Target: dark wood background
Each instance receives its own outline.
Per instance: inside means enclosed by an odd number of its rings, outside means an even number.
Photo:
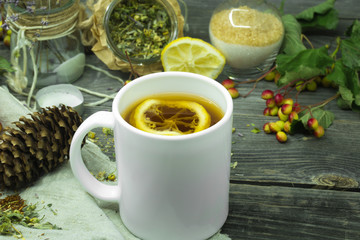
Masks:
[[[360,239],[360,113],[340,110],[333,101],[325,107],[336,115],[332,126],[326,130],[325,136],[321,139],[316,139],[310,135],[297,134],[289,137],[288,142],[284,144],[278,143],[274,135],[268,135],[262,132],[257,134],[250,132],[255,127],[261,128],[265,122],[271,121],[275,118],[263,116],[264,102],[259,96],[264,89],[276,89],[274,83],[261,81],[253,92],[246,98],[241,97],[234,100],[234,125],[232,162],[238,164],[231,171],[230,208],[229,216],[221,231],[233,239],[257,239],[292,240],[299,239],[303,240],[344,239]],[[335,5],[340,17],[338,28],[334,31],[326,31],[312,32],[307,36],[317,48],[328,43],[331,48],[335,48],[335,38],[342,35],[354,20],[360,18],[360,2],[356,0],[338,0]],[[186,36],[194,37],[209,41],[208,26],[213,10],[222,1],[216,0],[184,0],[187,4],[189,30],[185,32]],[[82,77],[73,84],[108,94],[117,92],[121,86],[117,81],[87,67]],[[336,94],[336,89],[320,88],[315,93],[305,92],[300,94],[299,101],[302,105],[313,104],[326,99]],[[285,13],[295,14],[324,1],[318,0],[286,0],[284,9]],[[99,110],[111,110],[111,101],[98,106],[85,108],[84,118]],[[86,59],[86,63],[106,69],[106,67],[95,55],[89,54]],[[241,94],[245,94],[254,86],[250,84],[243,84],[238,88]],[[85,102],[92,102],[100,99],[85,93]],[[116,71],[109,71],[115,75],[127,79],[129,74]],[[9,56],[9,50],[1,45],[0,52],[2,56]],[[281,0],[268,0],[276,6],[280,6]],[[221,74],[217,80],[222,81],[227,77]],[[5,84],[4,79],[0,79],[0,84]]]

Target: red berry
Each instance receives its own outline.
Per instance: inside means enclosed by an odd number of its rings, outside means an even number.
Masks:
[[[289,115],[284,114],[281,109],[280,107],[278,110],[277,116],[278,114],[279,119],[285,122],[286,121],[288,120]]]
[[[287,136],[285,132],[281,131],[280,131],[276,133],[276,137],[279,142],[282,143],[286,142],[287,140]]]
[[[274,92],[270,90],[266,89],[268,90],[264,90],[261,95],[261,98],[265,100],[266,100],[270,99],[274,97]]]
[[[270,112],[270,108],[265,108],[263,112],[263,115],[266,116],[270,116],[271,115]]]
[[[301,80],[302,81],[298,81],[295,86],[296,86],[296,90],[299,92],[303,91],[305,88],[305,82]]]
[[[326,76],[324,77],[323,77],[321,82],[322,86],[327,88],[331,86],[331,80],[329,80]]]
[[[269,123],[269,127],[271,131],[271,132],[276,133],[280,131],[281,131],[281,129],[279,125],[275,122],[271,122]]]
[[[229,88],[228,91],[233,99],[234,99],[240,96],[240,95],[237,89],[235,88]]]
[[[273,98],[269,99],[266,100],[266,105],[268,108],[272,108],[276,106],[275,101],[275,99]]]
[[[284,124],[284,130],[286,133],[290,133],[291,131],[291,125],[290,121],[286,121]]]
[[[300,104],[296,103],[294,103],[293,106],[293,111],[297,112],[297,113],[301,111],[301,107]]]
[[[268,81],[273,81],[275,78],[276,73],[273,71],[270,72],[263,78]]]
[[[292,112],[292,105],[288,104],[283,104],[281,108],[281,110],[283,114],[288,115]]]
[[[278,113],[278,109],[280,109],[276,106],[272,107],[274,108],[270,108],[270,116],[276,116]]]
[[[263,126],[263,131],[268,134],[272,132],[270,128],[270,127],[269,123],[265,123]]]
[[[306,84],[306,89],[309,91],[316,91],[317,88],[317,84],[314,80],[309,82]]]
[[[288,119],[291,124],[293,121],[294,120],[298,120],[299,116],[298,118],[298,115],[296,111],[292,111],[289,115],[289,119]]]
[[[285,122],[281,120],[277,121],[276,120],[276,124],[280,127],[280,130],[283,130],[284,128],[284,126]]]
[[[308,126],[310,130],[316,130],[319,126],[317,119],[313,118],[310,118],[307,122],[307,126]]]
[[[288,104],[292,106],[294,103],[292,98],[287,98],[283,100],[283,104]]]
[[[325,131],[323,127],[319,125],[317,129],[316,130],[315,129],[313,133],[315,137],[320,138],[324,135]]]
[[[235,86],[235,84],[233,80],[229,79],[224,79],[226,80],[222,81],[222,85],[227,89],[234,88]]]
[[[322,78],[320,76],[316,76],[318,77],[315,77],[314,81],[318,84],[321,84]]]
[[[10,35],[6,35],[3,40],[5,46],[10,47],[11,38]]]
[[[279,94],[276,94],[274,98],[275,98],[275,102],[277,106],[281,106],[283,103],[284,98],[283,95]]]

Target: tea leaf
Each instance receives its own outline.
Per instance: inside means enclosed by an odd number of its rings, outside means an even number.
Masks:
[[[171,25],[170,18],[162,6],[162,5],[154,1],[135,1],[125,0],[118,3],[111,14],[109,22],[110,35],[115,44],[123,54],[128,53],[129,57],[136,58],[149,59],[155,56],[159,56],[162,48],[166,45],[170,38]]]
[[[235,162],[230,164],[230,167],[234,169],[237,167],[238,163],[237,161]]]
[[[44,229],[62,229],[48,222],[43,223],[41,218],[39,218],[39,212],[35,204],[28,204],[18,195],[10,195],[0,200],[0,235],[11,235],[22,236],[21,232],[17,231],[13,224],[18,224],[27,227],[31,228]]]
[[[261,132],[261,130],[255,127],[255,128],[252,129],[251,132],[257,134],[257,133]]]

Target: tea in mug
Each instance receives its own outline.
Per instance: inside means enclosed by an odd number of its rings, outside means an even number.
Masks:
[[[182,135],[198,132],[208,128],[218,122],[222,118],[224,114],[220,107],[210,100],[202,97],[183,93],[164,93],[146,97],[133,104],[120,115],[130,124],[135,127],[146,132],[163,135],[167,135],[171,136]]]

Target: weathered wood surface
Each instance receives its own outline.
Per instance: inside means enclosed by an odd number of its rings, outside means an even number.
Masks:
[[[281,144],[276,141],[275,136],[262,133],[255,134],[251,132],[253,128],[252,124],[259,128],[266,122],[274,119],[262,115],[265,104],[260,95],[264,89],[276,89],[275,84],[261,81],[249,97],[234,99],[234,127],[236,131],[233,136],[233,163],[237,162],[237,166],[231,170],[230,216],[221,231],[233,239],[315,239],[360,239],[360,191],[359,187],[360,177],[360,114],[339,109],[333,101],[325,107],[334,113],[336,118],[332,126],[328,129],[322,139],[316,139],[312,136],[299,134],[290,137],[286,144]],[[354,19],[360,19],[360,2],[356,0],[337,0],[336,5],[340,18],[339,27],[334,31],[312,32],[307,36],[316,47],[328,44],[333,48],[336,36],[341,36]],[[212,12],[221,1],[217,0],[185,0],[188,6],[188,17],[189,31],[184,33],[188,36],[201,38],[209,42],[208,25]],[[117,92],[121,86],[119,82],[87,67],[81,79],[73,84],[109,94]],[[336,89],[320,89],[314,93],[305,92],[300,95],[299,102],[304,105],[317,103],[336,94]],[[294,14],[322,2],[321,0],[286,0],[284,12]],[[111,101],[98,106],[85,108],[84,118],[99,110],[111,110]],[[86,63],[105,69],[105,65],[94,55],[87,55]],[[244,84],[239,87],[240,94],[246,94],[254,85]],[[100,99],[84,93],[85,102],[92,102]],[[121,77],[126,80],[129,75],[115,71],[109,71],[113,74]],[[0,55],[9,56],[9,51],[1,46]],[[282,0],[269,1],[279,7]],[[220,75],[218,81],[225,79],[225,75]],[[0,79],[0,84],[4,84],[4,79]]]

